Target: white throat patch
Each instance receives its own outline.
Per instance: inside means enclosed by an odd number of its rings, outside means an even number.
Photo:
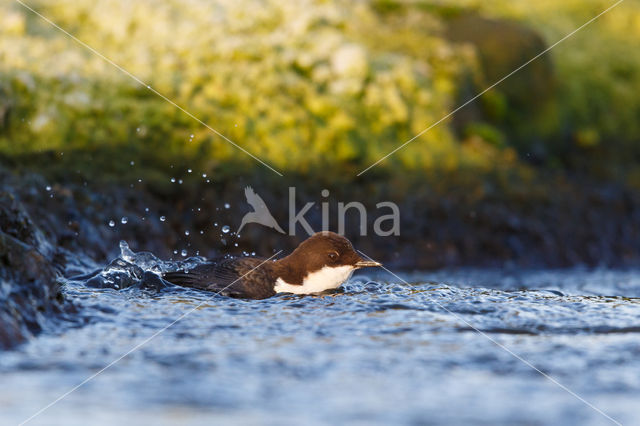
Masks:
[[[277,293],[309,294],[318,293],[330,289],[336,288],[349,279],[355,268],[349,264],[344,266],[334,267],[325,266],[319,270],[308,274],[303,280],[302,285],[295,285],[287,283],[279,277],[273,290]]]

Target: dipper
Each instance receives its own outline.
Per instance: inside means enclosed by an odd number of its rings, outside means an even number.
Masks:
[[[357,253],[348,239],[336,233],[325,231],[315,234],[303,242],[289,255],[279,260],[269,261],[255,257],[229,258],[199,265],[187,271],[180,271],[165,273],[162,278],[176,285],[214,292],[230,297],[252,299],[264,299],[279,293],[312,294],[336,288],[346,281],[357,268],[382,266],[378,262],[366,260]]]

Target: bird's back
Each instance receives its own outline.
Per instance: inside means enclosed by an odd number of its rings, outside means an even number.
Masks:
[[[243,257],[241,258],[226,258],[199,265],[191,269],[165,273],[162,278],[176,285],[208,291],[231,297],[242,298],[260,299],[270,297],[274,295],[273,285],[277,277],[273,276],[271,265],[263,259],[254,257]]]

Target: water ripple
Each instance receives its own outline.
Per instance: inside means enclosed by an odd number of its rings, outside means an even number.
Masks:
[[[491,270],[407,274],[408,285],[387,276],[356,276],[337,291],[312,296],[280,295],[260,301],[231,299],[168,284],[160,279],[159,272],[202,262],[201,257],[175,262],[161,261],[150,253],[133,253],[124,245],[122,256],[99,270],[89,261],[75,267],[63,286],[66,297],[74,301],[77,311],[62,318],[60,327],[13,351],[0,354],[0,372],[4,386],[0,393],[0,407],[7,422],[19,422],[37,409],[184,314],[190,314],[53,408],[41,422],[80,424],[82,419],[67,415],[88,406],[96,419],[158,421],[158,411],[211,421],[255,422],[256,418],[280,419],[281,423],[344,423],[359,420],[369,423],[476,423],[497,424],[564,423],[601,424],[604,418],[476,331],[481,331],[624,423],[637,420],[637,398],[640,388],[640,273],[628,271],[547,271],[500,275]]]

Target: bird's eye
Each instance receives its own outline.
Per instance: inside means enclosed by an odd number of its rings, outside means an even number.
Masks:
[[[333,261],[337,260],[338,256],[339,256],[337,252],[333,251],[331,252],[329,252],[328,255],[329,259]]]

